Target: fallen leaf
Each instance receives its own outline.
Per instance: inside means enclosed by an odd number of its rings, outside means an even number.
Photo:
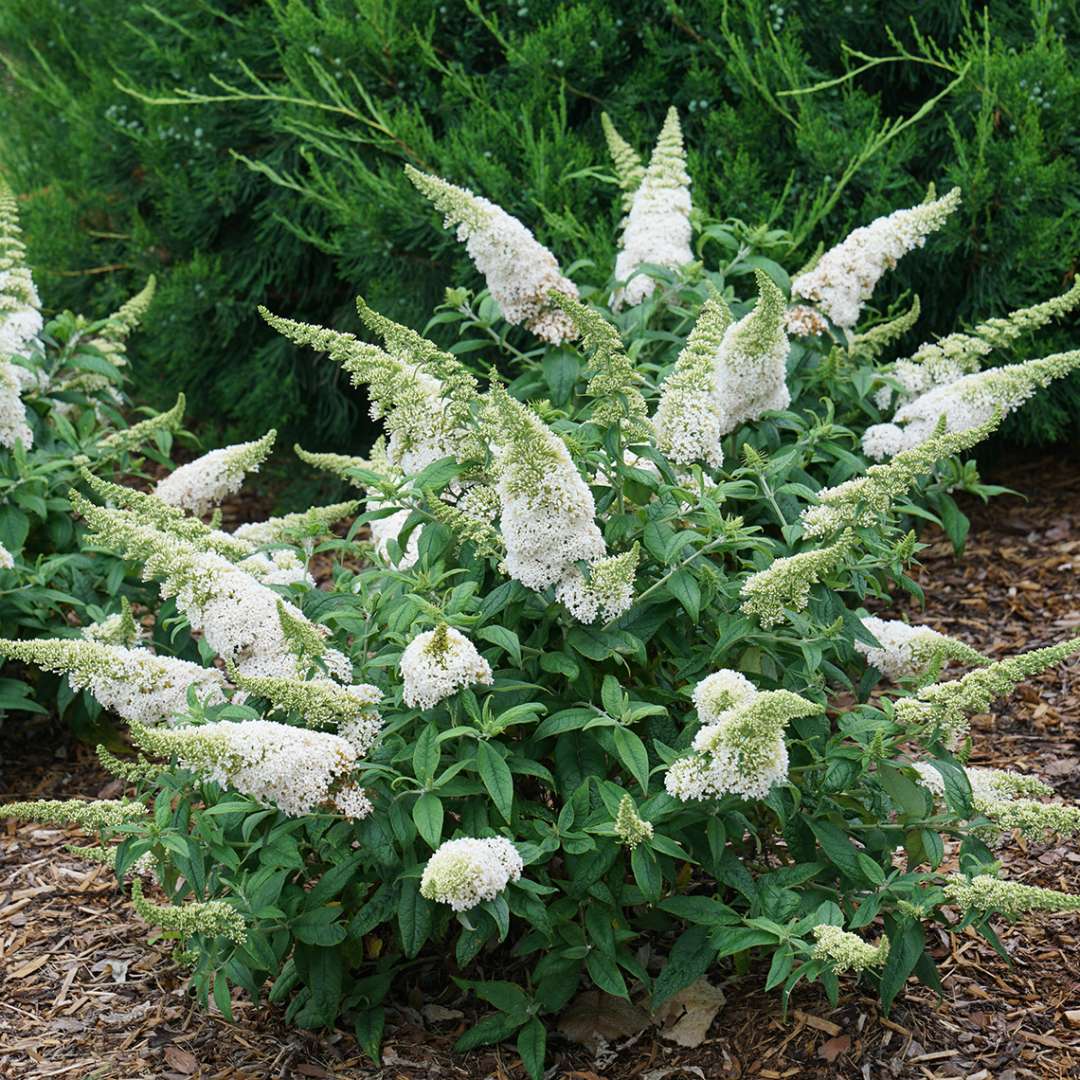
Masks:
[[[596,1049],[600,1044],[637,1034],[652,1023],[647,1013],[626,1000],[598,991],[593,990],[580,993],[570,1004],[559,1018],[558,1031],[572,1041]]]
[[[695,1048],[702,1044],[716,1015],[726,1000],[724,993],[703,977],[664,1002],[654,1015],[661,1027],[661,1037],[684,1047]]]
[[[818,1048],[817,1056],[822,1058],[827,1062],[831,1064],[842,1054],[850,1049],[851,1043],[850,1037],[846,1035],[841,1035],[829,1039]]]
[[[167,1064],[178,1072],[188,1075],[194,1074],[198,1068],[198,1061],[191,1052],[175,1045],[168,1045],[164,1051],[164,1057]]]
[[[430,1022],[442,1022],[460,1019],[464,1016],[463,1012],[459,1010],[447,1008],[436,1003],[431,1003],[423,1006],[421,1012],[424,1018]]]

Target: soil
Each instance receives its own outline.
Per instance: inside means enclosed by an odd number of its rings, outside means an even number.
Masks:
[[[132,912],[108,869],[88,864],[64,850],[77,834],[10,822],[0,826],[0,1077],[64,1077],[73,1080],[225,1080],[313,1078],[403,1080],[470,1078],[520,1079],[526,1075],[511,1044],[462,1056],[450,1053],[453,1040],[475,1019],[453,990],[429,1001],[418,982],[405,985],[389,1014],[381,1068],[371,1065],[347,1031],[309,1033],[287,1027],[278,1008],[236,997],[233,1022],[199,1009],[185,990],[183,975]],[[554,1035],[547,1080],[726,1080],[730,1078],[966,1078],[970,1080],[1053,1080],[1080,1077],[1080,925],[1074,916],[1049,916],[999,928],[1010,963],[972,934],[938,938],[934,951],[944,981],[944,999],[911,982],[889,1017],[851,980],[834,1009],[816,988],[797,989],[786,1017],[776,997],[761,992],[762,972],[719,969],[709,976],[727,997],[701,1045],[690,1050],[667,1040],[652,1026],[613,1041],[597,1052]],[[1028,495],[996,497],[988,507],[966,500],[973,528],[962,560],[936,531],[928,533],[917,578],[927,594],[924,610],[913,601],[892,610],[940,629],[995,657],[1046,645],[1080,633],[1080,472],[1075,461],[1047,458],[995,470],[990,479]],[[1067,798],[1080,801],[1080,662],[1074,661],[1031,681],[975,722],[974,762],[1037,773]],[[4,799],[119,793],[87,747],[69,744],[50,723],[35,720],[33,732],[0,730],[6,761]],[[1080,893],[1080,855],[1065,846],[1014,841],[1001,850],[1008,876],[1029,883]]]

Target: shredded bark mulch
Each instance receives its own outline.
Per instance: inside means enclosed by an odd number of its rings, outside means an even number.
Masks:
[[[476,1016],[453,990],[431,1000],[421,971],[403,984],[389,1015],[382,1067],[373,1066],[346,1031],[307,1033],[283,1025],[280,1009],[236,997],[234,1023],[194,1005],[181,972],[133,914],[108,869],[87,864],[64,850],[64,844],[83,841],[75,832],[9,824],[0,838],[0,1077],[65,1077],[74,1080],[226,1080],[311,1078],[405,1080],[468,1078],[519,1080],[526,1074],[512,1046],[453,1056],[452,1042]],[[797,990],[786,1018],[775,996],[761,993],[762,971],[736,976],[723,966],[709,976],[727,995],[701,1046],[685,1049],[651,1027],[622,1036],[615,1014],[610,1042],[594,1051],[553,1035],[548,1080],[673,1080],[726,1078],[965,1078],[969,1080],[1063,1080],[1080,1076],[1080,925],[1074,916],[1046,916],[999,928],[1011,964],[971,933],[952,942],[942,933],[933,946],[945,987],[944,1000],[911,982],[889,1018],[850,980],[835,1010],[815,987]],[[948,542],[931,532],[917,577],[928,597],[925,610],[911,602],[892,611],[951,633],[996,658],[1080,634],[1080,474],[1075,461],[1046,458],[994,473],[992,478],[1030,497],[1000,496],[987,507],[965,501],[973,525],[965,556],[956,559]],[[988,714],[976,717],[974,763],[1031,771],[1049,780],[1063,797],[1080,801],[1080,665],[1073,661],[1032,681]],[[86,747],[67,745],[59,731],[37,719],[32,734],[0,729],[6,799],[119,793]],[[1012,841],[1000,853],[1010,876],[1030,884],[1080,892],[1080,855],[1067,846]]]

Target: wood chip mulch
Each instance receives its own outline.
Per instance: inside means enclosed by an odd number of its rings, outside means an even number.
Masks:
[[[75,833],[9,823],[0,834],[0,1077],[84,1080],[291,1080],[301,1078],[405,1080],[471,1078],[521,1079],[524,1071],[511,1045],[456,1057],[449,1048],[473,1016],[451,992],[432,1002],[418,984],[405,982],[389,1016],[382,1068],[373,1067],[347,1032],[313,1033],[287,1028],[278,1009],[236,997],[234,1022],[196,1008],[184,988],[183,975],[149,938],[105,868],[88,865],[63,850]],[[731,1078],[965,1078],[969,1080],[1063,1080],[1080,1077],[1080,924],[1074,916],[1050,916],[999,928],[1011,965],[971,933],[953,942],[941,934],[933,949],[945,984],[944,1001],[912,982],[889,1018],[851,981],[834,1010],[815,987],[797,990],[786,1018],[774,996],[760,993],[761,971],[737,977],[722,968],[711,976],[728,997],[702,1045],[690,1050],[662,1039],[652,1027],[593,1052],[555,1036],[547,1080],[727,1080]],[[912,603],[893,611],[937,627],[996,657],[1058,641],[1080,632],[1080,472],[1075,461],[1048,458],[994,473],[993,479],[1029,495],[963,505],[974,521],[965,557],[957,560],[946,542],[931,532],[918,577],[928,596],[924,611]],[[1073,662],[1034,680],[975,722],[974,763],[1032,771],[1049,780],[1065,798],[1080,800],[1080,664]],[[118,794],[86,747],[68,746],[48,722],[32,721],[33,732],[0,730],[3,798]],[[1007,873],[1030,884],[1080,892],[1080,855],[1067,846],[1013,842],[1001,849]]]

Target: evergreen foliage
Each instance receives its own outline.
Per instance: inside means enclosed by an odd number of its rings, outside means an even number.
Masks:
[[[231,0],[213,5],[161,0],[118,8],[111,0],[7,0],[0,12],[7,85],[0,99],[0,162],[24,201],[33,264],[51,304],[113,309],[153,271],[160,278],[154,321],[134,347],[139,390],[164,407],[184,389],[196,416],[221,419],[232,436],[256,436],[271,422],[315,450],[369,442],[357,400],[340,368],[315,362],[258,318],[257,304],[318,324],[359,330],[351,302],[356,291],[391,318],[418,327],[446,286],[478,281],[465,252],[418,201],[400,166],[405,162],[481,193],[529,225],[560,258],[611,266],[627,196],[672,103],[681,113],[696,206],[746,222],[752,249],[796,267],[811,258],[816,244],[921,197],[929,182],[962,187],[965,199],[932,248],[905,259],[876,299],[883,309],[916,281],[934,279],[918,327],[894,345],[901,356],[938,334],[1044,300],[1069,284],[1080,239],[1080,153],[1073,131],[1080,81],[1072,48],[1080,17],[1074,5],[898,1],[886,9],[862,0],[658,4],[644,0],[541,0],[519,5],[414,0],[410,4]],[[1080,415],[1080,376],[1042,393],[1039,405],[1005,421],[1006,434],[1028,442],[1067,437]],[[708,260],[727,240],[706,227],[696,241]],[[1039,342],[1044,353],[1069,337],[1066,324]],[[1030,335],[1015,343],[1010,359],[1031,355]]]

